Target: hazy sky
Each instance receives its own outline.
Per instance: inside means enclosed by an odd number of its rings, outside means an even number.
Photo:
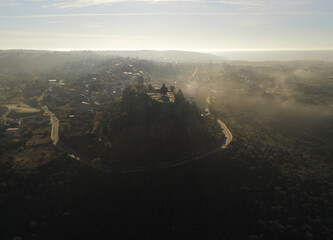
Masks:
[[[333,49],[333,0],[187,0],[180,1],[160,0],[24,0],[0,0],[0,49],[129,49],[183,49],[187,50],[244,49]]]

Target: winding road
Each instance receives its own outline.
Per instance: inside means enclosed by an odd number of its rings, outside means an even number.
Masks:
[[[233,136],[231,132],[224,122],[222,122],[219,118],[217,121],[221,128],[226,138],[226,139],[225,143],[221,146],[222,149],[226,149],[227,147],[231,142],[233,138]]]
[[[219,118],[217,121],[221,128],[224,135],[225,135],[226,139],[225,143],[220,147],[223,149],[227,148],[227,147],[231,142],[233,138],[233,136],[231,132],[224,122],[222,122]],[[205,109],[206,114],[204,115],[209,116],[211,114],[209,108],[209,104],[211,103],[210,98],[210,96],[209,96],[206,98],[207,106]]]

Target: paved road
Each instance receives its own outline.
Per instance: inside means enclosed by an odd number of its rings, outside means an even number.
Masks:
[[[51,140],[53,141],[53,145],[57,145],[57,144],[59,141],[59,120],[54,113],[50,112],[47,106],[43,106],[42,108],[45,112],[47,114],[50,116],[51,124]]]
[[[219,118],[217,121],[222,129],[223,132],[226,138],[226,140],[224,144],[221,148],[224,149],[228,147],[228,146],[231,142],[233,138],[233,136],[231,132],[224,122],[222,122]]]
[[[224,122],[222,122],[219,118],[217,121],[221,128],[226,138],[226,142],[224,144],[221,148],[223,149],[227,148],[227,147],[231,142],[233,138],[233,136],[231,132]],[[206,98],[207,106],[205,109],[206,115],[207,116],[211,114],[209,108],[209,104],[211,103],[210,98],[210,96],[209,96]]]

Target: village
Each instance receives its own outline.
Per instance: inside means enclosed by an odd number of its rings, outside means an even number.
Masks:
[[[120,101],[124,90],[130,86],[147,89],[149,96],[159,102],[173,102],[174,100],[172,92],[174,89],[173,85],[164,95],[154,89],[160,89],[164,82],[159,77],[155,77],[146,71],[147,67],[140,61],[134,59],[128,60],[129,59],[113,58],[103,70],[97,71],[93,70],[94,65],[92,65],[90,71],[76,79],[70,74],[63,78],[42,79],[36,74],[32,73],[32,81],[23,83],[18,80],[19,84],[13,85],[9,88],[0,88],[0,92],[4,93],[4,98],[0,105],[0,131],[1,141],[7,143],[16,142],[32,130],[42,127],[50,128],[50,117],[43,111],[42,106],[46,105],[65,124],[78,117],[83,117],[90,112],[100,109],[109,104],[116,101]],[[68,72],[71,72],[70,67],[68,67]]]

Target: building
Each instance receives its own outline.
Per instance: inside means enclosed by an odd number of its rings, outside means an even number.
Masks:
[[[57,80],[53,79],[49,80],[49,85],[52,86],[57,86],[58,85]]]
[[[8,135],[9,136],[10,135],[14,135],[19,134],[23,131],[22,130],[21,128],[7,128],[6,131],[6,135]]]

